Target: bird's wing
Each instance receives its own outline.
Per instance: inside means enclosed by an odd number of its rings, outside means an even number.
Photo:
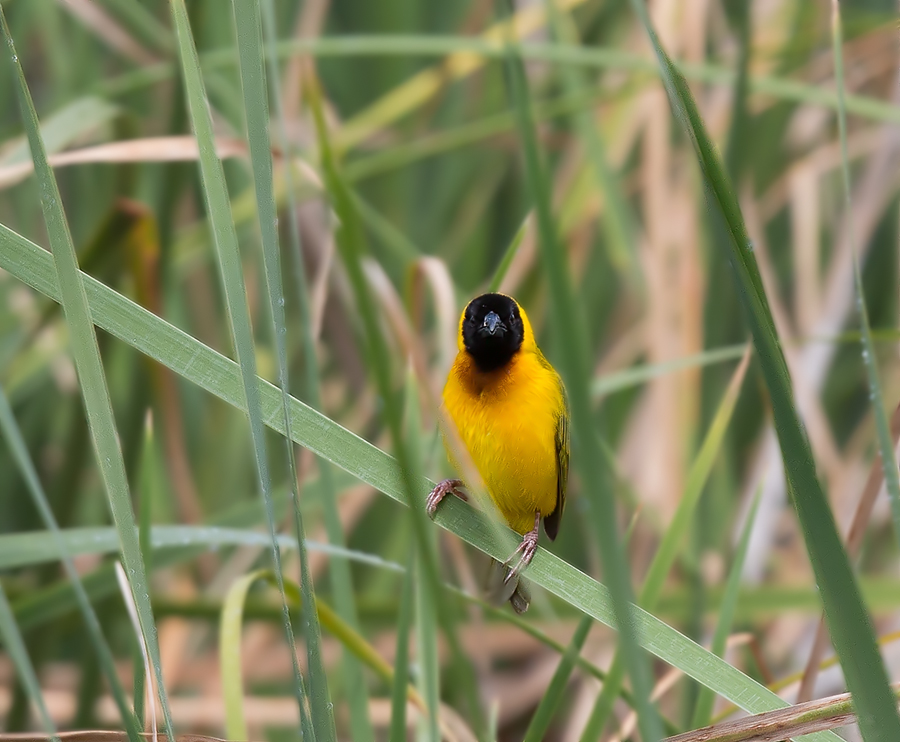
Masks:
[[[556,505],[554,511],[544,519],[544,529],[550,539],[554,540],[558,532],[560,522],[564,508],[569,468],[570,450],[569,415],[569,407],[566,393],[560,379],[560,390],[563,398],[563,402],[557,423],[555,438],[557,469],[557,490]]]

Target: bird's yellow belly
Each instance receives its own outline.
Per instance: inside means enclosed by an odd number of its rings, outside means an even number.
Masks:
[[[557,503],[557,471],[556,432],[559,416],[560,403],[558,382],[554,376],[548,378],[546,383],[509,384],[499,391],[495,389],[474,395],[451,376],[444,393],[445,409],[453,419],[494,503],[511,528],[521,534],[533,530],[536,511],[543,517],[553,512]]]

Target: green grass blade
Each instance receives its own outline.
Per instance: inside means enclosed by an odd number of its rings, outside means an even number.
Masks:
[[[159,497],[161,486],[158,476],[156,443],[152,421],[152,417],[148,414],[144,428],[145,434],[141,453],[140,472],[140,487],[138,495],[139,503],[139,542],[147,574],[152,574],[153,570],[152,553],[152,540],[151,536],[153,505],[155,499]]]
[[[719,614],[713,638],[711,650],[716,656],[724,656],[727,640],[734,620],[740,588],[742,572],[752,530],[760,499],[758,492],[747,518],[734,557],[719,610]],[[712,689],[701,687],[697,700],[691,726],[693,728],[700,728],[710,724],[716,694]]]
[[[354,204],[362,221],[397,264],[406,266],[420,257],[421,253],[415,245],[401,232],[397,229],[366,200],[354,191],[353,196]]]
[[[640,605],[653,611],[659,599],[666,576],[674,563],[679,545],[687,533],[714,464],[721,452],[725,436],[731,421],[749,362],[749,351],[745,348],[745,359],[735,372],[722,399],[697,455],[688,473],[684,491],[674,516],[659,546],[649,569],[640,594]]]
[[[38,678],[30,659],[22,636],[20,632],[2,584],[0,584],[0,638],[12,661],[17,674],[17,679],[24,689],[37,711],[42,725],[46,733],[54,740],[59,740],[56,736],[56,727],[45,703]]]
[[[859,319],[863,362],[866,370],[870,398],[875,419],[879,453],[891,509],[895,535],[900,545],[900,480],[893,439],[885,410],[882,390],[877,367],[877,360],[868,315],[856,242],[851,195],[851,183],[847,142],[846,112],[841,14],[839,2],[833,0],[832,26],[833,48],[838,99],[838,117],[843,191],[848,227],[853,254],[853,269]]]
[[[303,351],[305,363],[304,388],[306,400],[315,408],[321,407],[321,396],[316,345],[313,335],[311,311],[298,218],[299,208],[297,201],[292,167],[284,170],[288,197],[288,215],[294,264],[296,292],[301,314]],[[350,726],[352,738],[364,742],[374,737],[369,716],[368,692],[361,665],[351,653],[345,651],[342,660],[350,712]],[[269,40],[269,73],[272,79],[271,90],[282,144],[290,155],[291,141],[280,98],[280,83],[278,61],[274,54],[274,42],[277,38],[274,5],[272,0],[262,0],[262,13],[265,35]],[[338,615],[357,632],[360,628],[350,564],[343,560],[329,560],[328,567]],[[334,472],[329,462],[319,459],[318,464],[322,484],[319,500],[323,509],[323,518],[329,542],[339,548],[343,548],[346,542],[338,509]],[[266,200],[271,204],[270,223],[275,224],[274,199],[273,195]],[[272,298],[279,306],[275,309],[283,315],[283,301],[280,291],[277,299]],[[288,406],[288,397],[285,391],[285,410]],[[294,444],[287,440],[289,448]]]
[[[497,114],[492,114],[481,119],[433,132],[394,147],[359,156],[347,163],[345,177],[353,184],[381,174],[410,166],[425,159],[478,143],[514,129],[516,125],[515,112],[510,110]],[[575,95],[562,95],[535,103],[535,116],[539,121],[567,115],[596,104],[608,96],[608,91],[595,87]]]
[[[664,582],[676,558],[678,549],[687,532],[715,461],[719,454],[736,405],[749,360],[748,346],[741,346],[745,359],[736,371],[721,401],[697,455],[688,473],[684,492],[670,524],[654,555],[643,584],[639,600],[644,609],[651,611],[656,609]],[[617,652],[582,735],[583,742],[597,739],[602,731],[610,714],[624,676],[622,658]]]
[[[243,610],[248,592],[254,583],[265,575],[268,570],[257,570],[241,577],[230,586],[225,596],[220,619],[219,638],[219,655],[222,684],[222,698],[225,709],[225,737],[234,740],[248,740],[249,736],[243,709],[244,694],[242,676],[241,643],[243,623]]]
[[[414,570],[408,569],[404,577],[397,621],[396,648],[394,664],[394,679],[392,690],[391,716],[389,734],[389,742],[407,742],[406,718],[408,677],[409,671],[409,638],[413,615],[414,579]],[[410,550],[410,565],[415,551]]]
[[[421,499],[419,485],[422,480],[415,444],[418,440],[418,423],[404,432],[403,418],[404,404],[393,384],[389,351],[379,323],[380,312],[374,302],[362,263],[365,252],[365,243],[352,195],[344,179],[331,143],[324,116],[322,101],[317,79],[311,76],[307,80],[308,97],[315,123],[325,183],[338,221],[336,240],[354,292],[357,311],[361,317],[364,330],[364,346],[369,366],[384,404],[384,414],[404,484],[405,503],[410,507],[413,530],[419,549],[419,566],[427,589],[420,601],[420,609],[428,602],[430,613],[424,613],[427,620],[438,620],[450,646],[457,686],[467,697],[472,724],[481,734],[485,727],[479,701],[475,673],[463,651],[455,628],[453,607],[447,604],[440,588],[433,529],[429,528]]]
[[[275,46],[275,55],[280,59],[306,54],[318,57],[393,56],[441,57],[458,52],[470,52],[492,59],[504,59],[505,53],[502,44],[470,36],[381,34],[375,35],[348,35],[279,41]],[[574,46],[565,44],[531,42],[520,45],[524,59],[579,66],[591,69],[610,69],[650,75],[658,74],[658,68],[644,54],[608,48]],[[767,96],[778,100],[837,110],[838,98],[835,91],[800,80],[777,76],[752,76],[748,78],[748,93]],[[108,97],[129,94],[140,88],[169,80],[174,73],[174,66],[168,63],[160,63],[104,81],[97,86],[98,94]],[[873,121],[900,123],[900,110],[890,102],[863,95],[846,95],[846,112]],[[688,81],[734,88],[737,75],[732,68],[708,63],[681,63],[676,67]],[[203,69],[210,72],[235,65],[235,55],[232,47],[205,52],[202,56]],[[389,126],[406,111],[396,110],[377,123],[381,126]],[[434,86],[429,98],[441,89]],[[427,102],[427,98],[419,101],[419,106]],[[352,141],[360,136],[354,131]],[[346,123],[355,124],[355,117]]]
[[[715,149],[707,134],[687,84],[659,43],[643,2],[632,0],[632,4],[644,25],[656,53],[667,92],[672,106],[691,139],[707,186],[727,225],[731,239],[730,256],[773,407],[775,425],[784,459],[789,491],[800,521],[811,562],[821,594],[830,633],[858,711],[862,735],[870,742],[900,739],[900,719],[884,665],[875,640],[873,627],[837,530],[832,512],[818,480],[810,446],[795,409],[790,378],[739,206]]]
[[[583,109],[573,114],[573,127],[584,145],[594,171],[594,178],[604,197],[605,207],[602,222],[607,241],[606,248],[613,266],[639,284],[643,279],[637,251],[637,221],[630,204],[625,197],[618,179],[609,162],[605,143],[596,122],[596,112],[591,109]],[[551,0],[544,0],[554,34],[559,41],[578,47],[578,30],[573,20]],[[574,66],[564,64],[560,71],[565,91],[572,96],[583,95],[589,88],[582,70]]]
[[[658,716],[649,700],[651,685],[650,667],[637,642],[631,607],[632,593],[627,561],[617,533],[615,506],[609,485],[612,479],[606,466],[590,405],[588,343],[583,317],[579,314],[574,291],[569,277],[564,248],[558,241],[552,213],[549,178],[541,161],[524,67],[510,39],[509,44],[509,77],[524,151],[527,177],[534,202],[541,254],[550,289],[553,327],[557,337],[562,374],[569,397],[574,436],[580,447],[580,456],[576,457],[586,492],[589,498],[605,574],[609,582],[624,661],[629,672],[641,734],[644,739],[661,739],[662,730]]]
[[[438,655],[438,619],[436,602],[432,597],[432,587],[430,581],[421,564],[417,564],[414,570],[415,585],[415,600],[416,655],[420,668],[418,675],[418,687],[425,701],[428,714],[424,720],[425,738],[433,742],[439,742],[438,713],[440,698],[440,661]]]
[[[531,213],[529,212],[516,232],[512,240],[506,249],[502,258],[492,278],[487,291],[490,292],[496,292],[499,290],[503,280],[511,265],[528,229],[531,218]]]
[[[256,365],[253,338],[242,271],[240,255],[222,164],[216,154],[211,117],[184,0],[175,0],[171,5],[190,116],[200,151],[199,161],[203,185],[226,301],[234,345],[241,370],[242,385],[249,419],[259,488],[264,502],[270,536],[274,571],[279,581],[282,602],[284,634],[291,659],[294,678],[294,692],[302,720],[304,698],[304,690],[300,667],[294,650],[294,635],[287,601],[284,592],[282,567],[271,493],[271,482],[258,389],[255,383]],[[325,673],[321,658],[318,623],[315,612],[308,614],[307,653],[309,668],[310,708],[316,739],[325,742],[335,739],[334,722]],[[307,579],[304,587],[311,588]]]
[[[608,374],[595,378],[590,391],[594,397],[603,397],[678,371],[703,367],[739,359],[747,349],[747,344],[740,344],[707,350],[700,353],[656,364],[640,365],[621,371]]]
[[[524,742],[540,742],[544,740],[555,713],[563,698],[567,683],[576,664],[576,659],[579,655],[592,625],[594,620],[589,616],[584,616],[579,623],[570,643],[562,657],[549,685],[540,702],[530,722],[524,738]]]
[[[418,521],[421,532],[419,541],[415,543],[418,558],[412,579],[414,585],[416,654],[420,667],[418,685],[428,713],[422,721],[425,737],[433,742],[440,742],[439,713],[441,694],[441,669],[438,646],[441,611],[448,605],[443,599],[443,591],[437,592],[439,577],[421,565],[429,563],[436,563],[438,550],[437,535],[434,529],[421,529],[421,514],[411,508],[408,514],[412,528],[416,529]],[[414,373],[409,368],[406,378],[403,420],[406,446],[410,459],[416,467],[415,473],[420,472],[422,457],[420,434],[421,415],[418,403],[418,389]],[[455,638],[454,627],[450,627],[448,632]]]
[[[58,188],[42,141],[38,119],[3,11],[0,6],[0,25],[14,72],[16,93],[41,193],[42,208],[59,282],[61,301],[71,337],[71,346],[93,443],[112,516],[119,536],[122,559],[126,569],[144,640],[153,665],[167,735],[173,735],[171,717],[162,674],[156,628],[149,600],[149,591],[129,491],[127,478],[101,358],[83,281]]]
[[[255,582],[263,580],[278,590],[278,581],[270,570],[258,570],[242,577],[231,586],[222,607],[220,637],[220,657],[223,675],[223,689],[228,712],[227,734],[230,739],[247,739],[247,731],[241,708],[243,697],[240,648],[243,616],[249,590]],[[323,602],[317,600],[311,605],[320,617],[320,623],[351,653],[387,684],[396,684],[399,676],[381,656],[376,649]],[[302,588],[290,580],[284,580],[286,594],[295,609],[304,610],[305,605]],[[406,700],[411,700],[422,708],[423,702],[414,689],[404,683],[400,688],[405,709]],[[304,726],[305,733],[313,733]]]
[[[121,114],[121,109],[105,100],[94,96],[86,96],[72,101],[46,118],[40,125],[40,129],[46,151],[50,153],[58,152],[80,140],[92,132],[110,123]],[[31,160],[27,134],[9,142],[4,142],[0,148],[4,154],[0,158],[0,166],[7,166]]]
[[[261,580],[267,581],[289,600],[293,597],[291,593],[298,594],[294,602],[299,602],[300,589],[293,589],[292,582],[279,580],[270,570],[263,569],[255,571],[237,580],[229,590],[222,608],[220,623],[220,660],[222,669],[223,699],[226,704],[226,729],[228,738],[240,740],[249,739],[243,714],[243,692],[241,650],[241,642],[243,614],[248,592],[254,583]],[[300,717],[300,729],[305,738],[315,739],[314,725],[304,703],[299,709]]]
[[[745,142],[751,120],[748,108],[749,72],[752,47],[752,20],[750,11],[752,4],[750,0],[741,0],[723,7],[738,43],[737,68],[733,89],[730,123],[724,160],[727,172],[735,181],[746,165],[742,154],[746,151]]]
[[[233,0],[233,5],[253,176],[264,259],[264,267],[272,317],[283,412],[286,427],[290,426],[289,381],[286,342],[287,330],[274,189],[266,74],[264,65],[261,16],[258,0]],[[352,736],[362,742],[373,738],[368,720],[368,702],[362,670],[356,659],[346,653],[344,665],[348,682]],[[306,606],[315,604],[314,587],[308,569],[308,559],[304,546],[304,527],[299,505],[298,478],[292,441],[285,439],[301,573],[301,585]],[[340,611],[356,627],[356,612],[348,563],[343,560],[328,560]],[[323,678],[325,706],[313,702],[311,712],[315,728],[330,734],[334,726],[326,685]],[[322,498],[331,543],[343,544],[335,498],[326,496]],[[303,622],[308,654],[318,658],[321,652],[317,620]],[[309,662],[312,668],[322,664],[320,658]],[[330,482],[330,470],[322,475]]]
[[[156,450],[152,414],[148,411],[145,418],[144,437],[140,455],[139,484],[137,493],[138,505],[139,544],[146,572],[148,576],[153,574],[153,552],[151,532],[154,500],[159,498],[160,485],[157,474]],[[132,694],[134,713],[139,730],[145,728],[145,707],[147,687],[147,662],[143,652],[143,645],[136,641],[132,651],[133,660],[132,679]]]
[[[122,20],[128,29],[144,42],[159,52],[166,54],[174,53],[174,41],[170,32],[148,9],[137,0],[103,0],[103,4],[110,8],[117,17]]]
[[[13,546],[11,550],[16,557],[21,557],[25,544],[49,546],[57,552],[47,560],[61,560],[98,658],[124,726],[132,742],[137,742],[140,725],[135,723],[134,715],[128,705],[125,692],[117,673],[113,656],[103,634],[99,621],[87,595],[78,572],[72,560],[72,554],[59,527],[17,424],[5,392],[0,385],[0,428],[29,491],[34,505],[47,529],[46,537],[23,539],[19,546]],[[116,530],[107,527],[109,552],[117,552],[119,545]]]
[[[11,569],[55,561],[66,556],[102,555],[115,553],[117,546],[115,529],[108,527],[85,527],[59,530],[60,542],[54,542],[49,531],[34,531],[0,535],[0,569]],[[181,550],[187,547],[201,547],[212,550],[229,546],[272,546],[269,535],[255,530],[217,526],[158,525],[150,528],[149,547],[155,550]],[[376,567],[396,569],[399,565],[368,553],[307,540],[305,545],[307,550]],[[297,547],[295,536],[280,534],[277,538],[282,549],[292,550]]]
[[[98,326],[238,409],[247,409],[237,364],[91,277],[82,274],[94,318]],[[400,503],[408,502],[404,475],[398,461],[296,399],[291,399],[291,431],[284,431],[279,389],[262,379],[257,380],[266,425],[335,464]],[[640,644],[651,652],[752,714],[786,705],[782,699],[647,612],[637,607],[634,612]],[[529,579],[607,626],[616,625],[611,600],[606,587],[540,547],[529,569]],[[30,286],[58,302],[60,295],[51,255],[0,224],[0,266]],[[486,554],[503,561],[508,555],[506,546],[494,537],[495,527],[484,516],[456,499],[447,499],[435,521]],[[424,477],[413,484],[419,498],[435,485]],[[834,734],[825,733],[811,737],[819,742],[839,740]]]

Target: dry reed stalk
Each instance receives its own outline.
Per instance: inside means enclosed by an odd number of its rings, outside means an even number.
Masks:
[[[853,723],[855,719],[849,692],[839,695],[800,704],[684,733],[667,738],[664,742],[777,742],[815,732],[838,728]],[[896,693],[899,686],[894,686]]]

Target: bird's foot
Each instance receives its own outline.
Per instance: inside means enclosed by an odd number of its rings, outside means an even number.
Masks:
[[[447,479],[438,483],[434,489],[429,494],[426,499],[426,512],[431,519],[434,519],[438,506],[450,493],[467,502],[469,497],[461,490],[463,483],[460,479]]]
[[[540,520],[540,512],[535,512],[535,524],[533,529],[524,535],[522,541],[513,553],[504,563],[507,568],[516,556],[520,555],[517,563],[512,568],[511,566],[503,583],[507,583],[514,577],[518,576],[531,562],[536,552],[538,544]]]

